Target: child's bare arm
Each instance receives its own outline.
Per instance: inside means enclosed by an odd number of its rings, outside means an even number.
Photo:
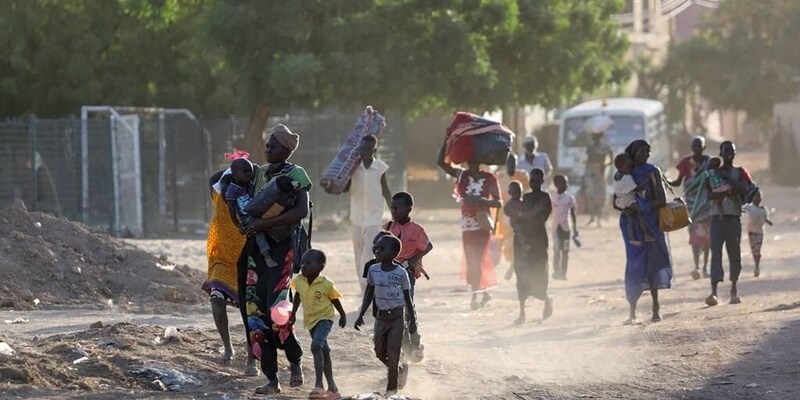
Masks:
[[[363,317],[367,310],[371,304],[374,298],[374,285],[368,285],[365,291],[364,296],[358,317],[355,323],[354,327],[356,330],[360,330],[360,326],[365,324],[364,323]]]
[[[301,303],[301,299],[299,293],[295,292],[294,297],[293,303],[293,307],[288,323],[288,325],[293,326],[296,321],[296,314],[299,308]]]
[[[344,310],[342,305],[339,299],[334,299],[330,301],[339,314],[340,316],[339,325],[342,329],[343,328],[345,327],[347,322],[345,310]]]
[[[773,222],[769,219],[766,219],[766,223],[771,226],[773,226]]]
[[[578,236],[578,226],[576,221],[577,221],[575,209],[574,205],[573,207],[570,208],[570,212],[572,221],[572,224],[574,228],[574,236]]]
[[[413,303],[413,300],[410,295],[410,291],[407,289],[403,291],[407,310],[409,317],[408,324],[409,333],[413,334],[417,332],[417,320],[415,311],[415,307]]]
[[[408,262],[410,266],[414,266],[418,264],[421,259],[432,251],[433,247],[432,243],[428,242],[426,249],[414,256],[408,259]]]

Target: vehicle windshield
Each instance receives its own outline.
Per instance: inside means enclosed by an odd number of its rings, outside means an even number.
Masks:
[[[627,116],[613,115],[609,117],[613,120],[613,125],[606,133],[606,138],[609,144],[613,147],[624,147],[634,140],[640,139],[644,139],[644,118],[640,116]],[[589,135],[584,129],[584,123],[593,116],[584,116],[580,117],[571,117],[564,120],[563,141],[565,147],[586,147],[589,143]]]

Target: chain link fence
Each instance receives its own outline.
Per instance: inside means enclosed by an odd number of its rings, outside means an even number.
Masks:
[[[84,122],[78,117],[56,119],[12,118],[0,121],[0,161],[0,207],[22,198],[29,210],[46,212],[101,228],[121,236],[161,237],[175,235],[204,235],[211,212],[207,180],[215,172],[228,167],[229,161],[223,157],[245,136],[247,117],[195,118],[190,114],[146,111],[137,113],[94,114]],[[304,166],[314,183],[311,193],[316,218],[347,218],[349,196],[330,196],[319,188],[318,179],[353,126],[360,112],[345,113],[330,111],[321,113],[295,112],[270,118],[267,127],[280,122],[301,135],[301,146],[289,161]],[[388,124],[381,141],[379,156],[392,166],[386,175],[393,190],[405,190],[407,181],[404,138],[406,126],[404,118],[388,116]],[[259,155],[264,148],[243,150]]]

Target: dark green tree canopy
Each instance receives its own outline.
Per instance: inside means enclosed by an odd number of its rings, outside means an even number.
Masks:
[[[699,86],[703,95],[719,107],[746,111],[750,116],[758,118],[771,115],[773,104],[790,98],[793,92],[793,79],[800,75],[800,49],[797,45],[797,39],[800,35],[800,2],[789,0],[763,0],[759,1],[727,1],[709,18],[700,34],[676,47],[670,56],[669,65],[685,74],[687,80]]]

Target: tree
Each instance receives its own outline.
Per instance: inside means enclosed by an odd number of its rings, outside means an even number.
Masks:
[[[750,117],[765,120],[771,115],[773,104],[790,98],[792,94],[792,79],[800,74],[800,52],[795,44],[800,31],[800,2],[789,0],[765,0],[757,2],[731,1],[723,3],[707,22],[707,26],[698,35],[676,47],[669,57],[671,65],[680,67],[689,81],[698,85],[702,94],[718,107],[746,111]]]
[[[411,113],[421,110],[463,108],[492,109],[505,106],[535,103],[557,105],[610,82],[620,82],[626,77],[622,57],[628,45],[609,16],[622,5],[618,1],[524,0],[485,1],[471,0],[382,0],[334,1],[296,0],[291,2],[218,0],[209,16],[212,35],[226,51],[227,60],[240,79],[242,97],[251,110],[246,147],[256,148],[262,144],[262,133],[271,110],[297,107],[350,106],[369,102],[380,109]]]
[[[11,116],[32,113],[47,116],[61,116],[75,113],[81,105],[92,104],[187,107],[200,112],[229,112],[233,110],[233,92],[227,82],[230,78],[220,52],[202,42],[203,17],[209,1],[201,0],[130,1],[78,0],[46,1],[9,0],[0,2],[0,42],[5,44],[0,60],[0,113]]]

